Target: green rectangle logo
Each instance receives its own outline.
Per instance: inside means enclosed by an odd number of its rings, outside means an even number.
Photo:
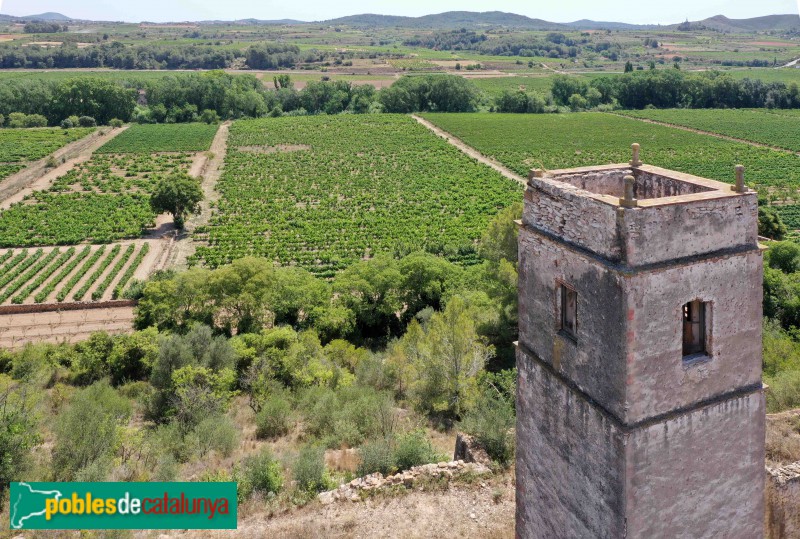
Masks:
[[[67,483],[39,482],[19,482],[10,484],[10,529],[237,529],[237,484],[233,482],[137,482],[75,482]]]

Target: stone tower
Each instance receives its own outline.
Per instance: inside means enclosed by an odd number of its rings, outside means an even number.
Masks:
[[[519,226],[519,320],[517,414],[517,536],[521,538],[729,538],[762,538],[764,514],[765,404],[761,378],[762,256],[757,240],[757,195],[744,186],[743,168],[737,167],[735,186],[641,164],[636,144],[632,162],[626,164],[532,173],[524,197],[524,214]]]

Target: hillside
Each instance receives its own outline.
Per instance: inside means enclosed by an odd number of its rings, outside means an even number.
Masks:
[[[443,28],[466,27],[471,28],[487,26],[501,26],[534,30],[547,30],[564,29],[563,25],[516,14],[497,11],[487,12],[454,11],[417,17],[409,17],[369,14],[355,15],[329,20],[323,22],[333,25],[366,26],[380,27],[399,26],[413,28]]]
[[[722,15],[718,15],[691,24],[701,26],[719,31],[735,33],[745,33],[771,31],[784,31],[800,29],[800,17],[796,14],[785,14],[783,15],[773,15],[744,19],[730,19]]]

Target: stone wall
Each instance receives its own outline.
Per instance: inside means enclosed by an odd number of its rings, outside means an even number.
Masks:
[[[768,539],[790,539],[800,537],[800,461],[785,466],[775,468],[767,467],[766,474],[766,489],[765,493],[766,509],[764,523],[764,536]]]

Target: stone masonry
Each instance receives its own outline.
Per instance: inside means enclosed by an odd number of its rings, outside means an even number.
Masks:
[[[523,218],[519,225],[519,320],[517,414],[517,536],[521,538],[763,538],[765,406],[761,375],[762,252],[757,242],[757,195],[745,187],[740,169],[735,186],[642,164],[635,144],[632,163],[546,172],[532,171],[525,194]]]

